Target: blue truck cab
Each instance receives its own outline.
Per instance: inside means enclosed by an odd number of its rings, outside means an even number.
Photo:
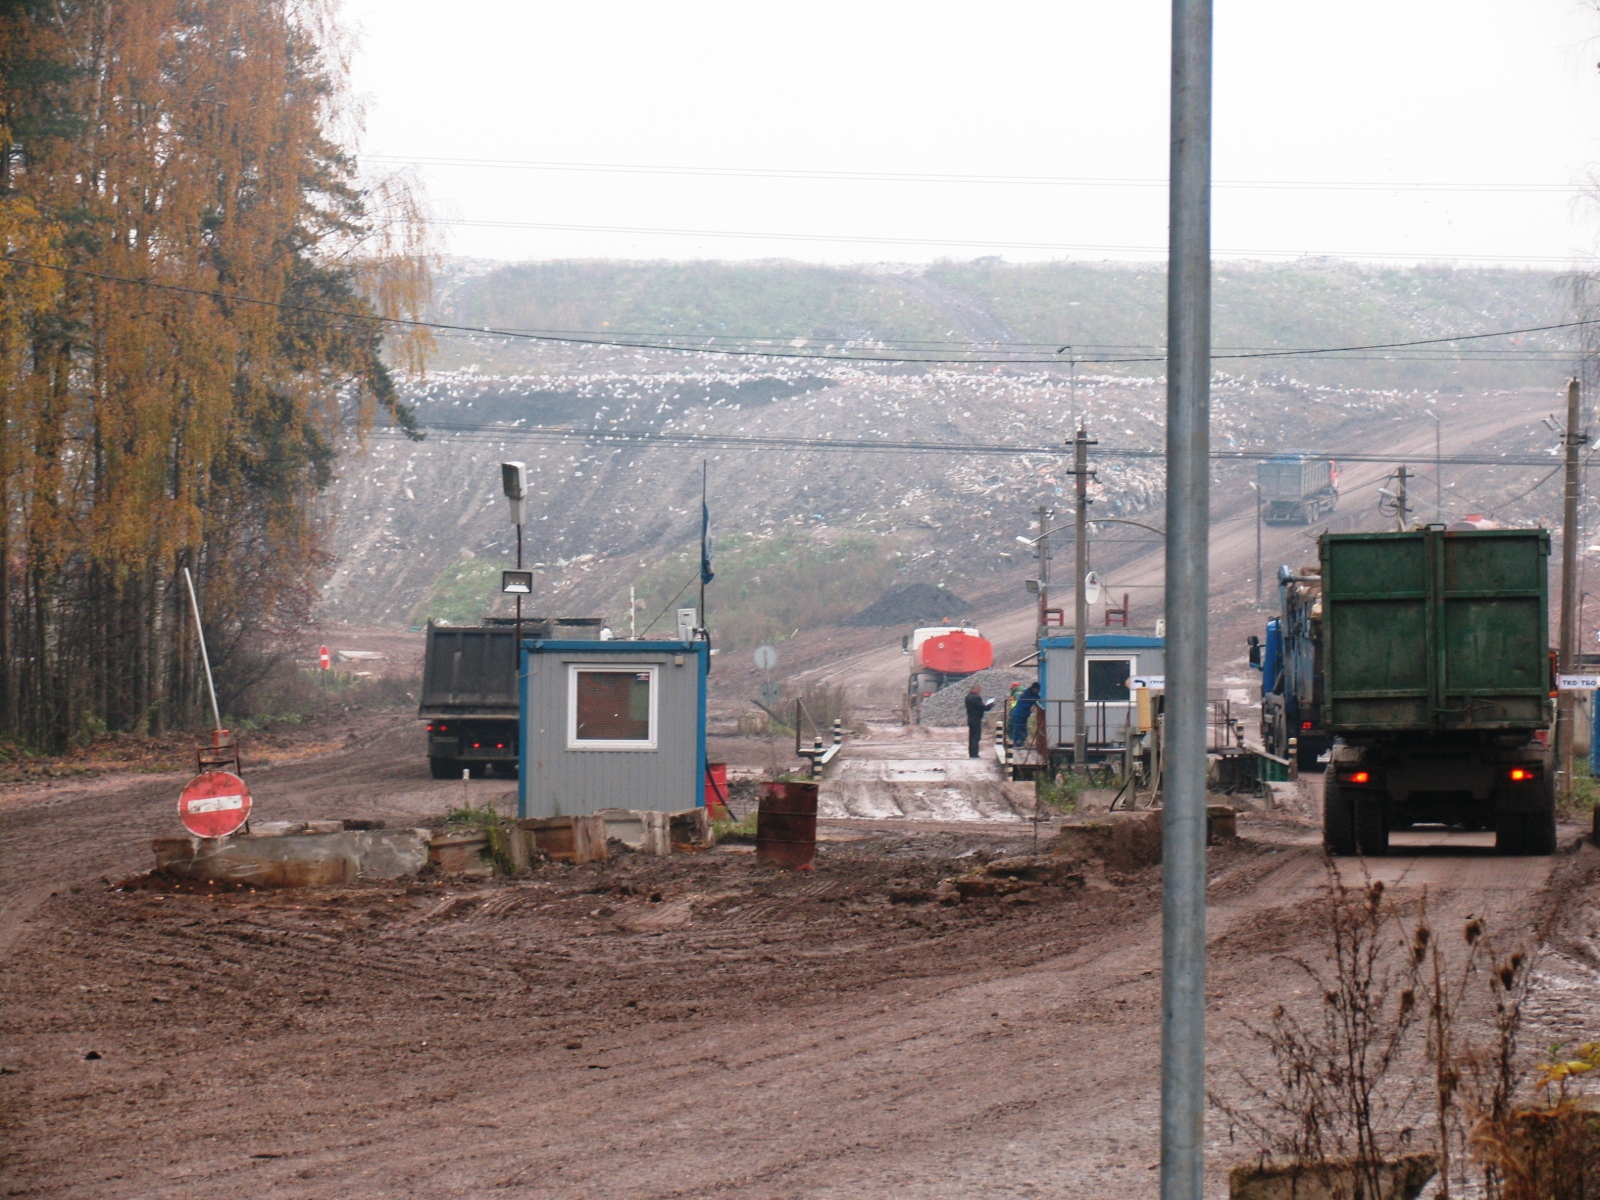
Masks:
[[[1332,737],[1323,730],[1322,701],[1321,627],[1322,619],[1321,580],[1315,569],[1296,570],[1284,565],[1279,571],[1280,614],[1267,622],[1264,639],[1251,639],[1250,665],[1262,671],[1260,732],[1263,749],[1277,757],[1287,759],[1293,738],[1299,767],[1312,770],[1332,743]]]

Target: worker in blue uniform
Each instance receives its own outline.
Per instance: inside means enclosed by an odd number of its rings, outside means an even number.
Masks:
[[[1029,717],[1039,702],[1040,692],[1039,684],[1036,680],[1017,696],[1011,709],[1009,727],[1009,741],[1014,746],[1021,746],[1026,743]]]

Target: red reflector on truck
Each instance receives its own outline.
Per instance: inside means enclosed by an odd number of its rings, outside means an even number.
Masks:
[[[1370,773],[1365,771],[1359,771],[1348,774],[1345,778],[1346,782],[1357,784],[1365,784],[1370,782]]]
[[[1301,726],[1302,730],[1309,730],[1313,728],[1313,722],[1309,721],[1304,721]]]

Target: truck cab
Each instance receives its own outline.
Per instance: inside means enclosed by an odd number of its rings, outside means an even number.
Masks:
[[[1322,720],[1323,682],[1321,658],[1322,601],[1320,577],[1315,568],[1294,569],[1284,565],[1279,571],[1280,615],[1267,621],[1265,637],[1252,645],[1251,665],[1262,671],[1260,732],[1263,749],[1277,758],[1288,759],[1292,739],[1300,769],[1314,769],[1333,742]]]

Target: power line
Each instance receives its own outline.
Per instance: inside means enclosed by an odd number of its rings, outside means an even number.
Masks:
[[[349,321],[531,341],[720,356],[901,364],[1010,365],[1153,363],[1165,361],[1165,354],[1131,355],[1062,358],[1060,350],[1054,355],[1030,358],[1011,356],[999,358],[952,357],[815,353],[742,347],[687,347],[643,340],[518,331],[386,316],[262,299],[239,294],[54,264],[45,264],[1,254],[0,262],[120,284]],[[1600,325],[1600,317],[1533,326],[1386,343],[1357,344],[1347,346],[1218,353],[1211,355],[1216,361],[1295,357],[1447,345],[1458,342],[1549,332]]]
[[[876,172],[640,164],[586,163],[427,156],[363,155],[362,161],[453,168],[513,169],[564,172],[578,172],[912,183],[1167,188],[1168,180],[1161,177],[1100,177],[966,174],[958,173]],[[1578,185],[1564,184],[1397,181],[1217,180],[1211,185],[1216,188],[1279,190],[1343,190],[1485,193],[1521,192],[1570,194],[1582,190]]]
[[[1099,245],[1043,242],[825,234],[592,225],[587,224],[435,218],[432,223],[447,226],[522,229],[547,231],[601,233],[623,235],[688,237],[822,243],[1039,250],[1099,254],[1166,254],[1165,246]],[[1214,254],[1250,257],[1371,259],[1380,261],[1395,260],[1425,262],[1542,263],[1571,265],[1577,256],[1523,255],[1483,255],[1395,252],[1361,252],[1318,250],[1277,250],[1217,247]]]
[[[1070,453],[1065,445],[1037,446],[997,443],[932,442],[896,439],[873,439],[741,434],[705,434],[659,430],[588,427],[466,425],[446,422],[419,422],[419,428],[489,441],[548,441],[554,443],[583,442],[602,446],[669,445],[714,448],[846,452],[941,453],[966,455],[1059,457]],[[1468,466],[1549,466],[1550,455],[1516,454],[1459,454],[1440,457],[1441,464]],[[1418,457],[1414,455],[1330,450],[1296,451],[1310,458],[1329,458],[1340,462],[1387,464]],[[1104,446],[1096,449],[1097,458],[1164,461],[1165,449]],[[1276,452],[1262,449],[1211,450],[1210,459],[1221,462],[1256,462]]]

